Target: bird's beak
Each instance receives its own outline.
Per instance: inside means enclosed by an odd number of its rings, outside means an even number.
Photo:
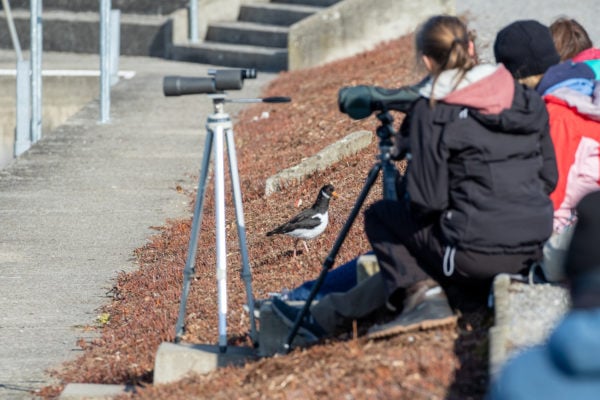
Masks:
[[[335,192],[332,192],[332,196],[334,199],[338,197],[338,196],[337,192],[333,191]]]

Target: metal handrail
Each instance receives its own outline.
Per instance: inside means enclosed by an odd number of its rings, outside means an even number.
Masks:
[[[16,54],[17,60],[21,61],[23,58],[20,44],[17,33],[15,27],[10,6],[9,0],[2,0],[3,9],[4,9],[11,38]]]

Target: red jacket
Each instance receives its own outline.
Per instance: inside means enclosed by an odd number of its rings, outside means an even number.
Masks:
[[[552,95],[548,95],[544,97],[549,115],[550,133],[554,144],[558,171],[558,182],[555,190],[551,195],[555,211],[554,220],[554,231],[559,231],[570,222],[576,205],[583,196],[591,191],[600,189],[600,122],[579,113],[565,101]]]

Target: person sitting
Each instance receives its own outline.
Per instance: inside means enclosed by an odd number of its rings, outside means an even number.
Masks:
[[[496,61],[505,64],[515,78],[534,88],[543,96],[549,115],[550,134],[554,145],[558,172],[558,182],[556,188],[551,194],[554,210],[553,234],[544,249],[545,255],[542,267],[548,281],[557,282],[564,280],[564,274],[561,269],[562,261],[572,233],[573,225],[576,221],[575,206],[584,195],[600,188],[600,105],[600,86],[595,83],[600,77],[600,60],[589,60],[575,63],[573,59],[540,68],[540,62],[545,59],[547,64],[559,58],[556,49],[551,46],[552,40],[561,41],[563,54],[581,54],[581,45],[570,49],[566,45],[575,41],[559,40],[556,32],[553,39],[549,29],[537,21],[524,20],[513,22],[498,32],[494,46]]]
[[[595,48],[586,30],[579,22],[574,19],[565,17],[562,17],[555,20],[549,27],[555,46],[560,56],[561,62],[570,59],[574,62],[578,62],[595,59],[600,59],[600,49]]]
[[[501,370],[497,378],[493,380],[488,395],[488,400],[545,399],[545,400],[564,399],[590,400],[599,398],[600,392],[600,318],[600,247],[597,242],[600,237],[600,190],[585,195],[577,206],[578,219],[568,251],[564,267],[569,284],[571,301],[571,308],[550,335],[546,343],[524,350],[508,361]]]
[[[365,210],[365,231],[380,266],[381,271],[344,293],[330,293],[311,306],[297,331],[310,340],[349,331],[353,320],[361,321],[384,308],[393,311],[396,318],[386,323],[372,326],[367,336],[380,338],[413,329],[441,326],[457,321],[450,304],[455,304],[455,293],[472,293],[484,301],[495,276],[500,273],[521,273],[542,258],[542,246],[552,232],[552,204],[548,195],[554,188],[557,179],[553,148],[548,131],[548,116],[543,101],[536,92],[516,83],[503,65],[478,65],[473,44],[464,23],[458,17],[442,15],[428,19],[416,33],[416,50],[430,76],[428,83],[419,91],[421,95],[405,118],[395,142],[409,142],[410,155],[406,172],[399,183],[399,201],[379,200]],[[301,310],[274,297],[272,309],[289,326],[293,325]]]

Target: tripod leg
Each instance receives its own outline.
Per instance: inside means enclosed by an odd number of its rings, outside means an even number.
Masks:
[[[175,343],[179,342],[184,332],[185,314],[190,285],[190,281],[195,272],[195,260],[198,241],[198,234],[202,219],[202,213],[209,167],[214,133],[208,129],[206,136],[204,151],[200,173],[191,230],[186,263],[183,273],[183,285],[179,312],[175,331]]]
[[[327,274],[335,262],[335,258],[362,206],[382,167],[382,163],[376,163],[370,170],[365,183],[352,209],[350,214],[338,236],[330,252],[324,261],[322,270],[319,276],[315,282],[307,299],[301,311],[298,315],[292,327],[284,344],[284,349],[286,352],[291,350],[291,345],[300,327],[302,320],[306,315],[318,291],[322,285]]]
[[[383,165],[382,169],[383,173],[383,198],[389,200],[397,200],[396,184],[399,174],[398,170],[395,167],[389,158],[382,161]]]
[[[236,215],[238,236],[242,261],[242,267],[241,276],[246,288],[247,302],[249,308],[250,328],[250,336],[254,346],[258,345],[254,312],[255,306],[251,283],[251,274],[248,253],[246,243],[247,243],[241,192],[238,170],[234,138],[232,129],[227,129],[226,134],[231,182]]]
[[[225,352],[227,347],[227,323],[226,319],[227,311],[227,281],[226,258],[226,236],[225,205],[224,182],[224,130],[223,126],[217,126],[215,133],[214,160],[215,180],[214,184],[215,190],[215,214],[216,236],[217,283],[218,293],[218,309],[219,347],[221,352]]]

